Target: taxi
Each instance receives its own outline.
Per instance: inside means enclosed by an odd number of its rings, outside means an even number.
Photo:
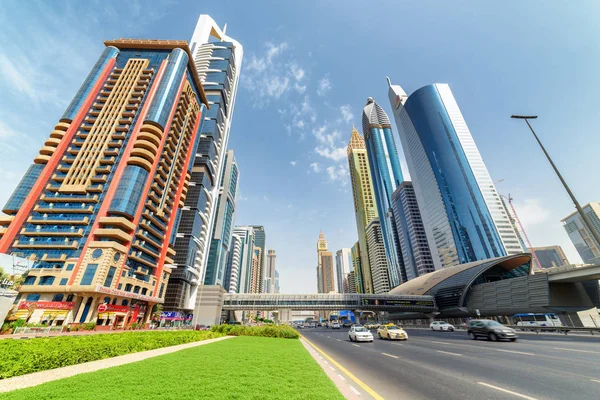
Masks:
[[[391,324],[387,324],[380,326],[377,330],[377,334],[380,339],[397,340],[408,340],[408,335],[405,330],[401,327],[397,325]]]

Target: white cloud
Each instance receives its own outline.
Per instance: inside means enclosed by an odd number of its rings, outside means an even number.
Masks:
[[[543,223],[549,220],[551,213],[550,209],[544,207],[541,200],[536,198],[529,198],[520,203],[515,202],[514,205],[520,220],[524,227],[527,228]]]
[[[269,201],[269,198],[267,196],[263,196],[264,201]]]
[[[342,106],[339,109],[342,115],[342,119],[347,123],[351,121],[354,117],[354,116],[351,111],[350,107],[351,106],[347,104]]]
[[[288,204],[287,207],[289,209],[293,208],[294,207],[293,204]]]
[[[249,198],[241,195],[238,197],[239,202],[240,201],[247,201],[248,199]]]
[[[321,172],[321,168],[319,164],[316,162],[314,162],[309,165],[309,166],[312,171],[312,172],[316,173],[320,173]]]
[[[349,172],[348,167],[344,164],[339,164],[341,165],[326,167],[326,171],[330,181],[337,181],[344,185],[348,183]]]
[[[289,163],[293,166],[296,166],[297,165],[297,161],[292,161]]]
[[[315,149],[316,153],[324,157],[328,158],[337,162],[338,161],[345,159],[347,155],[345,147],[332,148],[326,147],[317,147]]]
[[[317,93],[319,96],[323,96],[327,93],[332,89],[332,85],[330,81],[327,77],[324,77],[319,80],[318,84]]]
[[[303,94],[306,91],[307,87],[306,85],[301,85],[297,83],[294,84],[294,88],[299,94]]]
[[[266,86],[263,90],[266,90],[266,94],[271,97],[278,98],[282,96],[289,88],[289,79],[286,77],[277,76],[273,76],[265,82]]]
[[[295,62],[291,62],[293,63],[290,63],[290,71],[297,82],[303,79],[305,75],[305,71]]]

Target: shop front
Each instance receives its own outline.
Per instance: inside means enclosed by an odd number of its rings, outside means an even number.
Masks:
[[[11,317],[11,319],[22,319],[32,324],[41,324],[49,326],[62,326],[68,318],[74,307],[74,302],[54,301],[39,301],[35,302],[27,301],[22,301],[19,305],[16,311]]]
[[[161,313],[160,322],[160,327],[176,327],[191,324],[193,314],[184,313],[175,311],[166,311]]]

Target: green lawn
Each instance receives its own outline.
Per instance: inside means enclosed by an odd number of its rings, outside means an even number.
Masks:
[[[138,399],[317,399],[344,399],[342,395],[298,340],[255,337],[238,337],[153,358],[139,362],[64,379],[37,386],[0,395],[2,399],[12,400],[35,399],[121,400]]]

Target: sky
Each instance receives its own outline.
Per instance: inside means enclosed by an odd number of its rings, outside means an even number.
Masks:
[[[511,197],[533,246],[561,245],[572,263],[582,262],[559,221],[575,209],[524,123],[509,118],[511,114],[539,115],[533,125],[581,204],[600,200],[600,187],[595,168],[600,141],[600,118],[597,95],[600,91],[600,26],[597,22],[600,2],[579,0],[577,8],[564,1],[515,1],[491,2],[469,1],[308,1],[296,2],[270,1],[65,1],[57,2],[5,0],[0,18],[0,202],[3,206],[105,46],[103,40],[121,38],[190,39],[199,14],[209,14],[245,47],[229,145],[234,150],[240,171],[240,188],[235,217],[236,224],[262,224],[266,230],[268,248],[275,249],[283,293],[316,293],[316,243],[321,229],[332,251],[352,246],[357,238],[346,152],[353,124],[361,131],[361,113],[368,97],[372,97],[391,115],[385,76],[403,87],[408,94],[430,83],[449,83],[492,177],[500,193]]]

